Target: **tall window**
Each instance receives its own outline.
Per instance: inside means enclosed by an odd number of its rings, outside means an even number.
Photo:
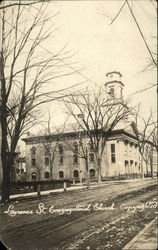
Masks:
[[[79,143],[75,142],[73,143],[74,153],[78,153],[78,144]]]
[[[36,173],[32,173],[32,180],[36,180],[36,175],[37,177]]]
[[[63,145],[61,144],[60,143],[58,147],[59,153],[59,154],[63,154],[64,152]]]
[[[49,179],[49,172],[45,172],[45,179]]]
[[[92,151],[94,150],[94,146],[92,142],[90,140],[89,145],[89,150]]]
[[[47,146],[45,149],[45,165],[46,167],[49,166],[50,158],[49,160],[50,150]]]
[[[78,164],[79,163],[78,159],[78,155],[73,155],[73,162],[74,164]]]
[[[59,156],[59,165],[63,165],[64,159],[63,161],[63,156]]]
[[[63,165],[64,161],[63,155],[64,151],[62,143],[61,145],[60,143],[58,147],[59,153],[59,165]]]
[[[129,163],[126,159],[125,162],[125,167],[128,167]]]
[[[89,160],[90,162],[94,162],[94,153],[90,153],[89,156]]]
[[[111,144],[111,162],[114,163],[116,162],[115,149],[115,144]]]
[[[49,157],[47,156],[45,156],[45,166],[49,166]]]
[[[90,169],[90,178],[94,178],[95,176],[95,170],[94,169]]]
[[[79,177],[79,173],[78,170],[74,170],[74,173],[73,174],[75,178],[78,178]]]
[[[32,147],[31,152],[31,163],[32,167],[35,167],[36,165],[36,148],[34,147]]]
[[[64,172],[63,171],[59,171],[59,178],[64,178]]]
[[[73,149],[74,153],[73,158],[73,162],[74,164],[78,164],[79,162],[78,157],[78,153],[79,147],[78,149],[78,144],[79,143],[75,142],[73,144]]]

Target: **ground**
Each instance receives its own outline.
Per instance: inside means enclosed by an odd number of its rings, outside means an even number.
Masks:
[[[68,192],[41,197],[40,201],[34,198],[11,202],[12,208],[8,205],[1,207],[1,212],[0,216],[1,222],[1,227],[0,232],[2,241],[9,247],[13,249],[23,250],[28,249],[51,249],[55,250],[64,249],[79,249],[83,250],[88,249],[121,249],[147,224],[156,217],[157,211],[157,203],[156,199],[157,195],[156,184],[156,180],[142,181],[138,180],[133,182],[106,182],[104,185],[86,190],[80,190]],[[23,211],[31,214],[13,214],[13,211]]]

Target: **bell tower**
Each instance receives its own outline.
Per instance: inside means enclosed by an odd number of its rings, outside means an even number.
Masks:
[[[106,74],[107,79],[104,85],[105,85],[106,90],[108,97],[108,99],[115,100],[121,100],[119,101],[123,100],[123,90],[124,84],[122,82],[122,76],[120,72],[112,71],[114,72],[110,72]]]

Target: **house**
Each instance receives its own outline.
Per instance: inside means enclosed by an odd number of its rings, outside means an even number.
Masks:
[[[29,136],[23,139],[26,145],[26,180],[31,181],[40,180],[77,179],[83,180],[87,178],[87,171],[85,161],[85,159],[79,155],[81,149],[80,140],[82,136],[82,145],[87,148],[90,178],[93,179],[97,178],[98,172],[95,155],[89,139],[84,131],[78,132],[79,131],[74,131],[70,129],[63,133],[61,138],[58,133],[42,136]],[[101,175],[102,179],[117,178],[136,178],[141,176],[140,155],[136,136],[131,122],[127,120],[122,120],[111,133],[106,144],[103,155],[101,167]],[[114,71],[107,74],[107,80],[105,84],[106,90],[109,95],[109,104],[113,98],[115,100],[115,105],[120,105],[123,95],[123,89],[124,85],[121,79],[122,75],[118,72]],[[144,174],[146,170],[144,166]],[[67,146],[69,144],[71,148]]]

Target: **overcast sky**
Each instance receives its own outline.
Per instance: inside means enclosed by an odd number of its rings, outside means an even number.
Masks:
[[[76,54],[71,58],[71,62],[75,62],[74,67],[82,69],[81,73],[92,81],[86,83],[92,88],[97,88],[105,83],[106,79],[105,74],[110,71],[120,71],[123,76],[122,79],[125,85],[124,90],[124,97],[131,97],[133,104],[140,102],[142,103],[142,112],[146,115],[151,107],[154,113],[156,110],[156,87],[150,89],[139,94],[131,95],[137,91],[145,88],[157,82],[156,77],[156,69],[143,71],[151,59],[148,51],[133,19],[127,5],[123,9],[121,13],[112,25],[110,25],[111,20],[118,12],[124,1],[118,0],[105,0],[103,1],[58,1],[53,3],[49,3],[49,9],[50,13],[60,10],[60,13],[54,19],[56,29],[55,38],[50,39],[43,45],[52,52],[57,51],[66,45],[66,50]],[[156,28],[156,9],[153,1],[144,0],[134,0],[129,2],[145,37],[148,44],[151,50],[156,52]],[[46,106],[51,108],[52,114],[54,114],[56,124],[62,124],[64,118],[61,107],[57,103],[53,103]],[[64,78],[57,81],[58,86],[63,87],[70,86],[85,79],[77,74],[70,78]],[[83,83],[80,88],[84,87]]]

